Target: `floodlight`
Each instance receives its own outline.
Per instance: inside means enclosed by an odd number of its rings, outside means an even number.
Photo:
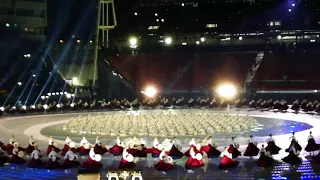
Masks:
[[[155,88],[151,86],[149,87],[147,87],[144,91],[140,91],[147,96],[147,97],[152,98],[157,94],[157,92],[156,88]]]
[[[165,44],[170,45],[172,42],[172,38],[171,37],[167,37],[166,39],[165,37]]]
[[[226,84],[219,86],[217,90],[217,92],[219,95],[220,96],[226,98],[231,98],[235,96],[236,94],[236,90],[235,86],[234,86],[230,84]]]

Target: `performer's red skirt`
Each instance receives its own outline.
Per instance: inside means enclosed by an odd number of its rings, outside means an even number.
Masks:
[[[62,166],[64,169],[68,169],[75,168],[79,167],[81,165],[79,161],[73,160],[75,161],[69,161],[71,160],[67,159],[63,162]]]
[[[103,165],[101,163],[94,160],[93,160],[89,157],[87,161],[88,162],[83,163],[82,168],[89,169],[99,169],[103,167]]]
[[[123,147],[119,146],[117,144],[115,145],[109,149],[109,153],[114,154],[112,155],[117,156],[122,155],[123,151]]]
[[[253,156],[257,156],[258,155],[260,150],[258,149],[260,148],[256,148],[258,147],[253,144],[253,143],[249,143],[244,154],[244,156],[249,156],[249,157]]]
[[[46,167],[47,169],[52,170],[57,169],[61,169],[61,167],[62,167],[60,163],[56,161],[49,161]]]
[[[156,169],[160,171],[169,171],[174,169],[174,168],[173,164],[169,163],[165,163],[165,162],[161,160],[153,167]]]
[[[191,157],[189,157],[185,164],[185,169],[191,169],[198,168],[204,166],[204,164],[202,160],[198,160]]]
[[[151,148],[146,148],[145,151],[146,153],[150,153],[154,156],[156,156],[160,155],[161,151],[158,149],[153,147]]]
[[[10,144],[7,144],[6,147],[6,152],[10,155],[12,155],[13,150],[14,146]]]
[[[30,154],[32,153],[35,148],[33,148],[35,147],[29,144],[27,148],[25,148],[25,153]]]
[[[97,154],[103,155],[109,151],[106,149],[106,148],[99,145],[95,145],[94,147],[94,151],[96,155]]]
[[[135,167],[135,163],[133,162],[129,162],[122,158],[119,164],[118,168],[121,169],[133,169]]]
[[[241,152],[232,145],[230,145],[228,149],[228,152],[232,154],[232,158],[236,158],[241,155]]]
[[[232,168],[238,166],[239,162],[235,160],[228,158],[230,157],[224,156],[221,160],[219,165],[218,168],[223,169],[227,169]]]
[[[86,149],[82,146],[78,148],[78,151],[81,156],[88,155],[90,151],[90,149]]]
[[[47,155],[49,155],[49,154],[52,150],[53,148],[55,151],[55,152],[59,153],[61,150],[53,145],[49,145],[47,149]]]
[[[207,154],[209,158],[215,157],[219,157],[221,153],[221,152],[211,145],[209,144],[210,145],[203,146],[201,147],[201,151],[206,153]]]
[[[69,149],[69,145],[67,144],[65,144],[63,149],[61,151],[61,155],[64,156]]]
[[[36,159],[32,158],[30,162],[28,163],[28,167],[30,168],[34,168],[41,167],[44,163],[40,160],[42,159]]]
[[[258,167],[269,167],[273,165],[274,161],[274,159],[268,156],[267,156],[263,153],[262,152],[258,160],[256,161],[255,162]]]
[[[189,149],[183,154],[188,157],[190,156],[190,149],[193,148],[196,153],[196,150],[197,152],[196,147],[197,146],[191,145]]]

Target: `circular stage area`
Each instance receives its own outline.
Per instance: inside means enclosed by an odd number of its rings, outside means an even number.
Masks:
[[[134,126],[132,122],[126,122],[122,118],[126,116],[137,123],[141,118],[145,118],[144,122],[148,128],[159,125],[159,132],[164,128],[166,133],[171,132],[170,128],[184,127],[186,134],[176,133],[178,134],[169,135],[169,139],[174,135],[181,141],[182,151],[185,152],[189,147],[189,142],[193,136],[198,142],[209,135],[213,137],[213,142],[218,144],[218,150],[223,151],[224,146],[228,145],[232,136],[236,137],[235,142],[240,144],[239,151],[244,152],[248,142],[248,137],[252,134],[258,143],[258,147],[261,148],[261,144],[266,144],[266,140],[270,133],[274,134],[274,138],[277,145],[282,149],[278,155],[274,155],[273,158],[279,161],[288,154],[283,150],[289,147],[289,139],[292,131],[296,132],[296,137],[303,149],[300,156],[304,161],[309,154],[303,150],[307,143],[307,138],[311,130],[317,142],[320,140],[320,132],[315,129],[320,126],[320,117],[306,114],[282,113],[266,112],[243,110],[238,111],[236,110],[220,111],[197,109],[171,109],[169,110],[150,110],[128,111],[92,112],[40,115],[13,117],[4,117],[0,119],[0,125],[1,141],[8,143],[11,135],[15,135],[15,138],[23,147],[28,145],[29,140],[29,136],[33,135],[40,149],[45,150],[48,145],[48,137],[52,135],[55,141],[59,143],[59,147],[62,148],[64,143],[65,138],[68,134],[72,140],[79,143],[83,135],[94,145],[95,137],[99,134],[101,142],[109,147],[114,145],[117,134],[100,134],[100,130],[94,133],[88,132],[87,128],[91,128],[95,126],[89,124],[92,118],[97,121],[95,127],[100,129],[104,124],[110,126],[110,130],[121,131],[121,127],[127,123],[128,128]],[[143,159],[138,163],[137,168],[143,171],[144,179],[152,179],[156,176],[160,179],[181,179],[185,176],[190,176],[190,179],[197,179],[199,175],[203,179],[219,179],[219,177],[225,177],[225,179],[234,179],[234,177],[248,177],[252,178],[256,177],[268,179],[275,178],[281,178],[281,174],[290,167],[286,165],[280,165],[275,167],[272,171],[272,175],[256,167],[253,161],[259,157],[250,158],[241,156],[236,159],[241,163],[239,167],[227,173],[220,171],[217,167],[221,158],[212,159],[208,162],[207,173],[198,172],[193,175],[187,174],[183,168],[187,158],[183,158],[175,162],[176,170],[164,175],[155,170],[152,166],[158,161],[151,158]],[[103,156],[104,172],[111,169],[116,169],[120,160],[115,158],[109,153]],[[123,141],[130,136],[144,137],[147,143],[146,146],[151,147],[155,134],[146,134],[139,136],[139,134],[125,135],[119,138]],[[88,123],[83,125],[79,124],[82,129],[71,132],[72,128],[66,127],[71,122],[80,118],[85,120],[89,119]],[[302,167],[298,170],[304,173],[300,176],[308,177],[310,173],[314,174],[310,162],[305,161]],[[27,168],[21,168],[15,171],[9,168],[0,168],[1,173],[5,176],[9,176],[14,173],[23,172],[27,171]],[[75,172],[66,175],[63,172],[53,171],[58,175],[64,179],[73,179],[77,176]],[[158,132],[158,138],[160,142],[166,137]],[[188,128],[193,129],[198,134],[188,134]],[[53,175],[51,179],[60,179]],[[122,126],[117,121],[123,121]],[[151,116],[155,119],[150,121]],[[221,127],[218,132],[217,126]],[[196,122],[193,125],[190,121]],[[82,159],[82,163],[87,159]],[[226,129],[230,126],[231,130]],[[208,131],[213,128],[212,132]],[[41,179],[46,179],[41,176]]]

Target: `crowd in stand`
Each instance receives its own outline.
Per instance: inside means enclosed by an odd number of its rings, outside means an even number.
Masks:
[[[218,149],[218,145],[214,143],[212,137],[197,140],[193,137],[189,143],[190,146],[186,152],[181,152],[181,141],[176,138],[170,139],[165,138],[161,143],[156,137],[153,141],[152,147],[146,147],[147,141],[143,138],[139,138],[133,137],[122,140],[118,136],[115,143],[111,148],[107,148],[108,146],[103,145],[98,135],[93,145],[84,136],[79,144],[72,141],[69,136],[66,137],[64,147],[60,150],[58,145],[52,137],[49,138],[49,144],[46,151],[40,151],[32,135],[26,148],[21,147],[17,141],[13,135],[6,146],[3,142],[0,142],[0,165],[16,164],[19,165],[26,165],[30,168],[45,168],[49,170],[56,169],[65,169],[66,174],[72,168],[81,167],[87,169],[99,169],[104,167],[101,161],[102,157],[108,153],[114,156],[119,162],[118,168],[127,170],[134,169],[135,165],[142,159],[150,158],[151,157],[158,161],[153,167],[165,174],[168,171],[175,169],[177,160],[185,156],[187,159],[184,166],[188,173],[193,173],[194,169],[203,168],[207,170],[209,159],[214,158],[221,158],[218,168],[226,171],[231,168],[237,167],[239,163],[236,158],[243,155],[249,157],[260,156],[255,162],[258,167],[271,167],[281,162],[273,159],[273,155],[278,154],[281,149],[277,145],[271,133],[266,141],[267,144],[266,148],[263,143],[259,149],[257,143],[252,135],[248,138],[248,144],[244,153],[239,151],[239,145],[234,137],[231,138],[230,145],[224,148],[222,152]],[[296,139],[294,131],[289,139],[291,142],[289,147],[285,150],[289,154],[281,160],[295,167],[303,161],[299,156],[302,148]],[[315,156],[313,152],[319,150],[320,146],[315,141],[311,131],[307,139],[308,141],[305,151],[310,152],[314,162],[320,163],[320,153]],[[87,157],[87,160],[81,164],[79,160],[79,156]]]
[[[302,111],[307,112],[315,112],[320,113],[320,103],[317,101],[309,101],[305,100],[301,101],[297,100],[293,102],[291,108],[286,100],[274,100],[270,99],[268,100],[262,99],[249,101],[249,102],[245,99],[238,99],[234,101],[226,101],[222,99],[211,98],[207,97],[203,98],[191,98],[187,100],[183,97],[179,98],[174,98],[170,99],[163,97],[157,98],[148,98],[141,101],[138,98],[130,102],[126,99],[120,100],[115,99],[108,101],[104,99],[101,101],[91,100],[87,100],[89,101],[79,99],[78,101],[74,102],[58,103],[54,101],[46,104],[44,103],[39,103],[35,105],[27,106],[20,104],[16,106],[8,105],[0,108],[0,115],[5,114],[16,114],[16,113],[20,114],[46,111],[49,112],[54,112],[66,110],[124,110],[132,108],[133,109],[138,109],[142,106],[146,108],[154,108],[158,107],[167,108],[173,107],[174,108],[184,107],[195,108],[226,108],[230,106],[233,106],[237,108],[247,107],[255,109],[264,110],[271,110],[286,111],[290,109],[297,112]]]

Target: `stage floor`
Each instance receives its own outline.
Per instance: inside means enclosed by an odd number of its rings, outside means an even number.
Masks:
[[[259,125],[254,129],[248,131],[233,133],[221,133],[213,135],[213,141],[219,144],[218,150],[222,151],[224,147],[229,144],[230,137],[234,136],[237,137],[236,142],[240,144],[240,151],[244,151],[246,147],[248,136],[251,134],[255,136],[255,140],[258,141],[260,149],[262,143],[265,143],[267,136],[271,133],[273,134],[277,145],[283,149],[278,155],[274,156],[275,159],[279,160],[288,154],[284,151],[289,145],[290,132],[295,131],[297,139],[303,148],[306,147],[309,131],[312,131],[318,143],[320,140],[320,117],[315,115],[286,113],[265,112],[241,110],[242,111],[230,110],[216,113],[247,114],[254,117],[257,121]],[[164,175],[154,169],[153,166],[157,161],[150,157],[137,163],[137,169],[141,169],[146,179],[157,176],[157,179],[255,179],[259,178],[266,179],[282,179],[281,175],[290,176],[290,179],[300,179],[300,177],[308,179],[319,179],[320,168],[316,165],[311,165],[308,160],[308,154],[304,151],[300,153],[305,163],[299,167],[297,171],[288,171],[290,167],[286,164],[282,164],[272,169],[262,169],[255,166],[254,161],[257,157],[250,159],[242,156],[236,159],[241,162],[239,167],[227,173],[221,171],[217,168],[220,158],[211,160],[205,173],[201,170],[193,174],[189,174],[182,168],[186,159],[176,161],[177,169]],[[0,140],[7,144],[11,135],[15,135],[16,139],[22,146],[26,146],[30,135],[33,135],[40,147],[45,148],[48,144],[48,136],[52,134],[54,138],[59,140],[60,146],[62,148],[66,134],[62,129],[62,123],[66,122],[72,117],[76,117],[80,115],[85,116],[88,114],[95,114],[99,112],[85,112],[83,113],[55,114],[13,117],[4,117],[0,119]],[[13,172],[24,173],[25,175],[23,179],[76,179],[76,170],[72,173],[66,175],[61,171],[57,171],[53,176],[44,176],[45,173],[39,173],[45,170],[36,170],[33,172],[23,167],[17,167],[14,169],[7,167],[0,168],[1,179],[22,179],[13,177]],[[102,162],[105,166],[105,170],[116,169],[119,161],[110,155],[105,155]],[[114,137],[106,136],[101,136],[101,141],[109,146],[115,145],[115,141]],[[181,140],[183,147],[183,151],[187,150],[190,137],[177,137]],[[72,141],[79,142],[81,138],[80,135],[71,135]],[[146,137],[148,147],[152,144],[152,137]],[[94,143],[95,135],[88,138],[90,142]],[[145,113],[153,111],[164,111],[162,110],[141,110]],[[171,111],[190,111],[185,109]],[[112,111],[111,113],[124,113]]]

